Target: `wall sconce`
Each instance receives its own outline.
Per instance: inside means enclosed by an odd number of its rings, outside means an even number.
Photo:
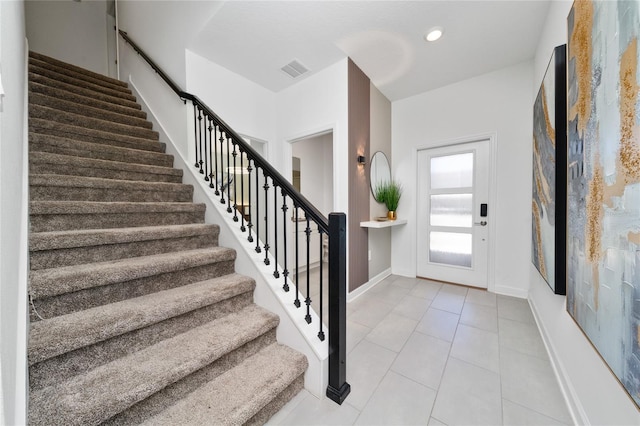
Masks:
[[[357,162],[359,166],[364,166],[366,163],[366,158],[364,156],[360,155],[358,155],[357,158]]]

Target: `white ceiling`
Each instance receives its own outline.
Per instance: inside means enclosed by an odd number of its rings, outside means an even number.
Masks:
[[[394,101],[533,58],[538,40],[549,8],[549,0],[473,1],[406,1],[224,1],[189,47],[194,52],[272,91],[277,92],[348,56],[356,63],[389,100]],[[279,69],[294,58],[312,71],[294,80]],[[426,43],[423,38],[426,31],[435,26],[444,27],[444,36],[436,43]]]

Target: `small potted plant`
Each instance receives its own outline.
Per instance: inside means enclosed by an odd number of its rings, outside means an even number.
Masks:
[[[396,212],[402,192],[402,186],[397,182],[391,179],[390,181],[381,183],[380,185],[376,187],[375,194],[375,199],[379,202],[385,204],[388,210],[387,217],[390,220],[396,220],[397,216]]]

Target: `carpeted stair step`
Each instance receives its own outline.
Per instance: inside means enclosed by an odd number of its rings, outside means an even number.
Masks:
[[[251,278],[236,274],[230,274],[221,277],[195,283],[178,288],[162,291],[131,299],[32,323],[30,331],[28,355],[29,363],[30,385],[32,391],[43,388],[135,352],[169,338],[244,308],[252,303],[255,282]]]
[[[131,202],[98,202],[76,201],[30,201],[30,229],[32,233],[37,232],[60,231],[78,229],[99,229],[125,227],[173,225],[196,223],[204,223],[205,205],[192,203],[153,203]]]
[[[157,182],[182,183],[182,169],[176,169],[169,167],[162,167],[143,164],[128,163],[116,161],[103,160],[43,152],[31,152],[29,159],[29,173],[34,174],[48,174],[69,175],[121,180]]]
[[[216,362],[227,354],[258,338],[276,327],[279,321],[277,316],[252,304],[239,311],[163,341],[128,356],[123,357],[65,381],[31,393],[29,419],[29,425],[77,425],[98,424],[112,417],[169,386]],[[265,370],[265,363],[260,363],[261,375],[267,374],[276,379],[281,375],[270,375],[268,370],[277,370],[273,364]],[[276,364],[285,364],[288,370],[293,363],[285,359],[272,359],[269,351],[268,358]],[[290,351],[278,353],[293,356]],[[250,392],[259,392],[258,388]],[[209,421],[204,424],[216,424]]]
[[[141,105],[134,100],[130,100],[117,97],[79,86],[50,78],[33,72],[29,72],[29,87],[30,89],[36,85],[44,86],[53,91],[61,90],[68,94],[78,95],[86,98],[116,106],[133,109],[141,111]]]
[[[66,75],[44,67],[39,63],[30,62],[28,68],[29,73],[37,74],[60,82],[89,90],[95,92],[122,99],[128,101],[136,102],[136,98],[131,94],[130,90],[125,88],[117,89],[106,87],[104,85]]]
[[[78,114],[62,111],[52,108],[29,103],[29,114],[30,118],[37,118],[80,127],[84,127],[88,129],[104,131],[116,134],[156,140],[158,139],[158,133],[148,128],[115,123],[95,118],[88,117]]]
[[[139,202],[191,202],[193,193],[193,186],[175,183],[131,181],[86,177],[57,175],[49,174],[32,174],[29,179],[30,183],[30,200],[49,201],[111,201],[120,202],[124,201]]]
[[[142,111],[138,104],[126,105],[121,105],[117,98],[111,98],[108,100],[103,100],[95,98],[95,93],[91,93],[89,96],[40,83],[33,81],[29,81],[28,89],[30,94],[39,94],[70,102],[74,104],[82,105],[106,111],[130,116],[146,120],[147,116],[146,112]]]
[[[235,251],[231,249],[218,247],[196,249],[96,263],[30,271],[30,293],[36,312],[44,319],[123,300],[143,295],[229,274],[234,271]]]
[[[32,152],[46,152],[63,155],[137,164],[144,164],[163,167],[172,167],[173,163],[173,156],[166,154],[162,152],[108,145],[98,143],[79,141],[72,139],[56,136],[52,136],[39,133],[29,132],[29,150]]]
[[[30,269],[33,270],[100,262],[119,259],[217,246],[218,242],[219,226],[207,224],[188,224],[180,225],[122,228],[42,232],[43,233],[31,233],[29,242],[30,252]]]
[[[43,106],[55,109],[61,111],[68,112],[86,117],[94,118],[115,123],[150,129],[152,128],[152,123],[143,118],[110,111],[86,105],[76,103],[68,100],[50,96],[41,93],[29,92],[29,100],[30,104]]]
[[[254,423],[254,417],[261,418],[262,409],[274,410],[269,405],[275,396],[286,391],[298,379],[298,387],[308,364],[305,356],[290,348],[276,343],[264,349],[192,393],[164,411],[142,423],[149,426],[202,425],[206,424],[217,425],[240,425]]]
[[[36,52],[30,51],[28,56],[31,60],[43,62],[55,67],[65,69],[71,72],[78,74],[116,86],[124,88],[128,87],[127,83],[121,81],[114,78],[103,75],[69,63],[64,62],[54,58]]]

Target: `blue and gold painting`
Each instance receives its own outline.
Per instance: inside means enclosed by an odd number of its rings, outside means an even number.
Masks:
[[[640,1],[575,1],[568,18],[568,130],[569,152],[568,221],[567,310],[584,332],[636,404],[640,406],[640,140],[639,62],[638,37],[640,33]]]

